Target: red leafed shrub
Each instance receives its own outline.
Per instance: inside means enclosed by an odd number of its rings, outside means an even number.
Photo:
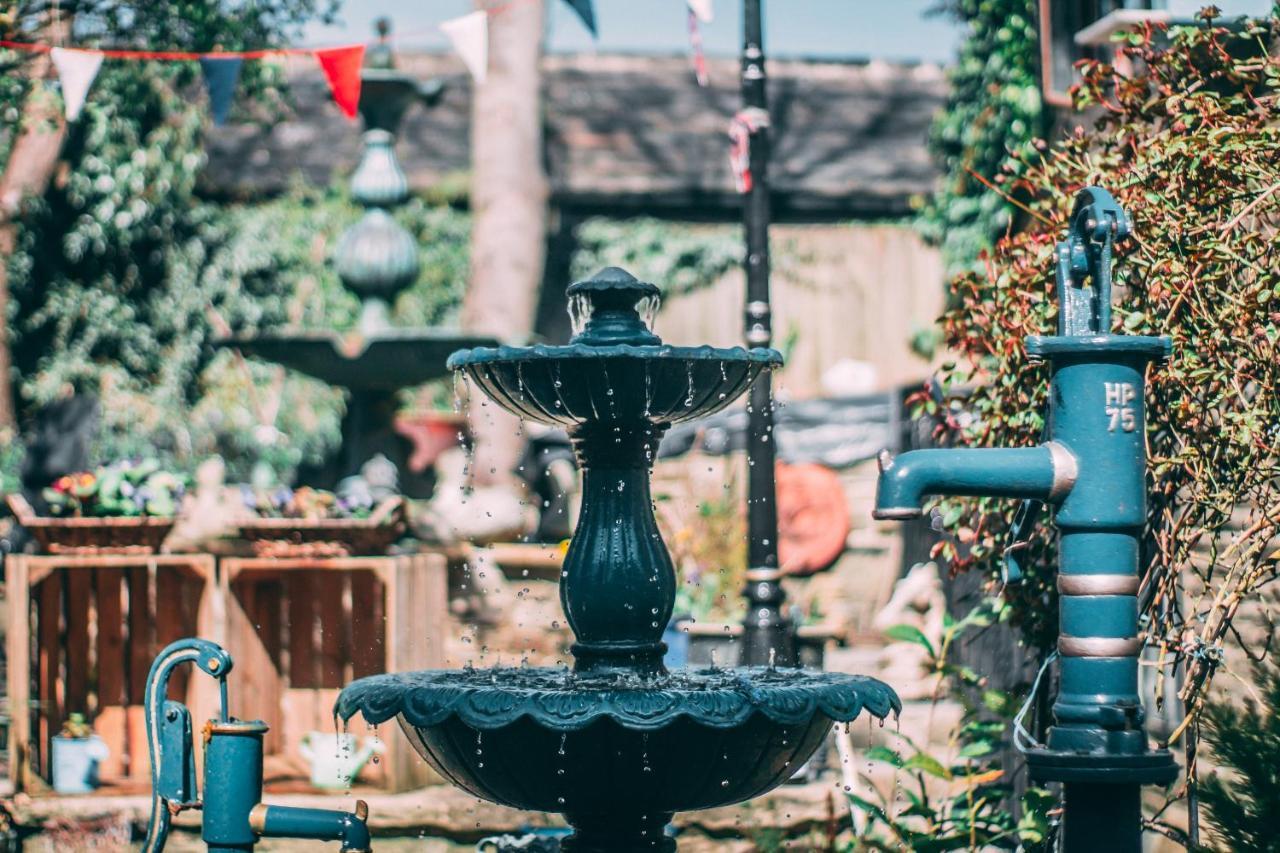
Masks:
[[[1241,605],[1259,601],[1263,584],[1276,576],[1280,519],[1280,62],[1275,53],[1280,17],[1221,26],[1209,10],[1196,25],[1129,35],[1124,51],[1136,69],[1127,78],[1103,62],[1086,64],[1074,97],[1082,128],[1038,150],[1035,159],[1010,168],[1000,186],[1022,209],[1028,227],[1000,241],[983,260],[986,269],[953,280],[950,309],[942,319],[945,341],[958,358],[940,371],[942,395],[918,397],[919,408],[938,417],[943,441],[972,446],[1033,446],[1042,434],[1047,368],[1029,363],[1022,343],[1027,335],[1055,333],[1053,244],[1065,233],[1073,195],[1087,184],[1108,188],[1134,218],[1136,234],[1117,248],[1116,332],[1171,336],[1174,354],[1168,365],[1151,367],[1147,433],[1152,485],[1143,595],[1149,641],[1171,660],[1182,656],[1190,666],[1184,698],[1196,698],[1218,664],[1223,644],[1242,641],[1231,623]],[[939,505],[950,537],[937,548],[959,568],[996,569],[1015,502],[948,500]],[[1032,641],[1047,647],[1054,638],[1057,611],[1052,583],[1053,543],[1041,534],[1027,556],[1036,568],[1027,584],[1005,591],[1012,615]]]

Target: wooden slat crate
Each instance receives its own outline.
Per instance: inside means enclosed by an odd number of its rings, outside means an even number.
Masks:
[[[406,671],[443,666],[447,610],[446,562],[441,555],[418,554],[412,556],[317,558],[222,558],[219,573],[227,615],[227,648],[235,662],[229,681],[232,714],[260,718],[270,726],[266,743],[268,784],[278,787],[304,784],[310,769],[299,749],[308,731],[334,732],[333,704],[342,686],[356,678],[384,672]],[[388,723],[377,731],[387,750],[378,763],[368,763],[357,781],[401,792],[437,781],[395,723]],[[363,737],[365,724],[353,720],[352,731]]]
[[[110,757],[99,767],[103,785],[123,790],[145,789],[150,783],[143,704],[146,679],[152,660],[166,644],[182,637],[200,635],[221,643],[223,622],[213,556],[201,554],[167,555],[10,555],[6,560],[8,623],[8,693],[12,717],[10,732],[10,774],[17,789],[33,788],[33,774],[49,779],[51,741],[71,713],[82,713],[109,747]],[[184,668],[170,682],[170,697],[188,703],[197,719],[206,719],[217,711],[217,688],[211,678],[190,679]]]

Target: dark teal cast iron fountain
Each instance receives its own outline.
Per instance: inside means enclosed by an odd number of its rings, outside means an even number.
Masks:
[[[567,429],[585,473],[581,515],[563,566],[560,601],[575,636],[573,668],[494,668],[379,675],[357,681],[343,690],[335,710],[345,721],[358,713],[374,725],[396,717],[419,753],[446,778],[477,797],[522,809],[563,813],[575,830],[562,849],[584,853],[675,850],[663,830],[675,812],[736,803],[763,794],[789,778],[817,748],[835,721],[852,721],[864,708],[881,719],[901,708],[894,691],[877,680],[861,676],[768,667],[665,671],[661,636],[673,610],[676,586],[672,563],[654,520],[648,474],[659,439],[670,425],[721,410],[742,394],[758,374],[782,363],[776,350],[665,346],[646,324],[658,305],[658,289],[614,268],[568,288],[575,335],[567,346],[476,348],[455,353],[448,361],[502,407],[528,420]]]
[[[367,460],[380,453],[396,463],[406,492],[415,498],[428,496],[405,477],[409,445],[393,428],[397,392],[445,376],[447,355],[460,347],[495,344],[492,338],[465,334],[454,329],[397,327],[392,323],[390,307],[398,294],[416,282],[420,270],[417,245],[412,235],[392,217],[390,211],[408,198],[408,182],[394,152],[395,133],[406,111],[416,102],[435,103],[444,88],[438,81],[423,84],[396,69],[385,39],[390,27],[383,19],[378,28],[384,42],[369,51],[371,67],[362,68],[359,109],[365,124],[363,155],[350,181],[353,199],[367,208],[362,218],[341,236],[332,260],[344,286],[362,299],[358,328],[349,335],[326,329],[273,331],[219,342],[348,390],[350,395],[343,424],[341,453],[315,485],[330,487],[343,477],[358,473]]]

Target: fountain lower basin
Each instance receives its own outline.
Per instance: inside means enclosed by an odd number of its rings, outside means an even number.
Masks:
[[[761,668],[682,670],[647,678],[617,672],[583,675],[561,668],[495,668],[433,671],[371,676],[344,689],[336,710],[346,720],[358,713],[374,725],[396,717],[418,752],[448,780],[477,797],[521,809],[567,813],[575,825],[594,815],[617,815],[621,806],[628,814],[669,817],[672,812],[736,803],[762,794],[784,782],[812,755],[834,723],[851,721],[865,710],[880,718],[899,712],[901,705],[892,690],[875,679],[856,675]]]

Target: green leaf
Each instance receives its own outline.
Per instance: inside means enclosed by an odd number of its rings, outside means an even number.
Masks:
[[[903,760],[900,754],[893,750],[883,746],[877,745],[871,747],[866,751],[865,755],[868,761],[876,761],[890,764],[895,767],[901,768],[903,765]]]
[[[924,753],[915,753],[903,766],[903,770],[919,770],[929,775],[942,779],[949,780],[953,778],[952,773],[940,762],[931,756]]]
[[[884,632],[885,637],[891,640],[913,643],[922,647],[928,652],[931,657],[936,659],[936,654],[933,645],[925,634],[917,627],[904,624],[890,626]]]

